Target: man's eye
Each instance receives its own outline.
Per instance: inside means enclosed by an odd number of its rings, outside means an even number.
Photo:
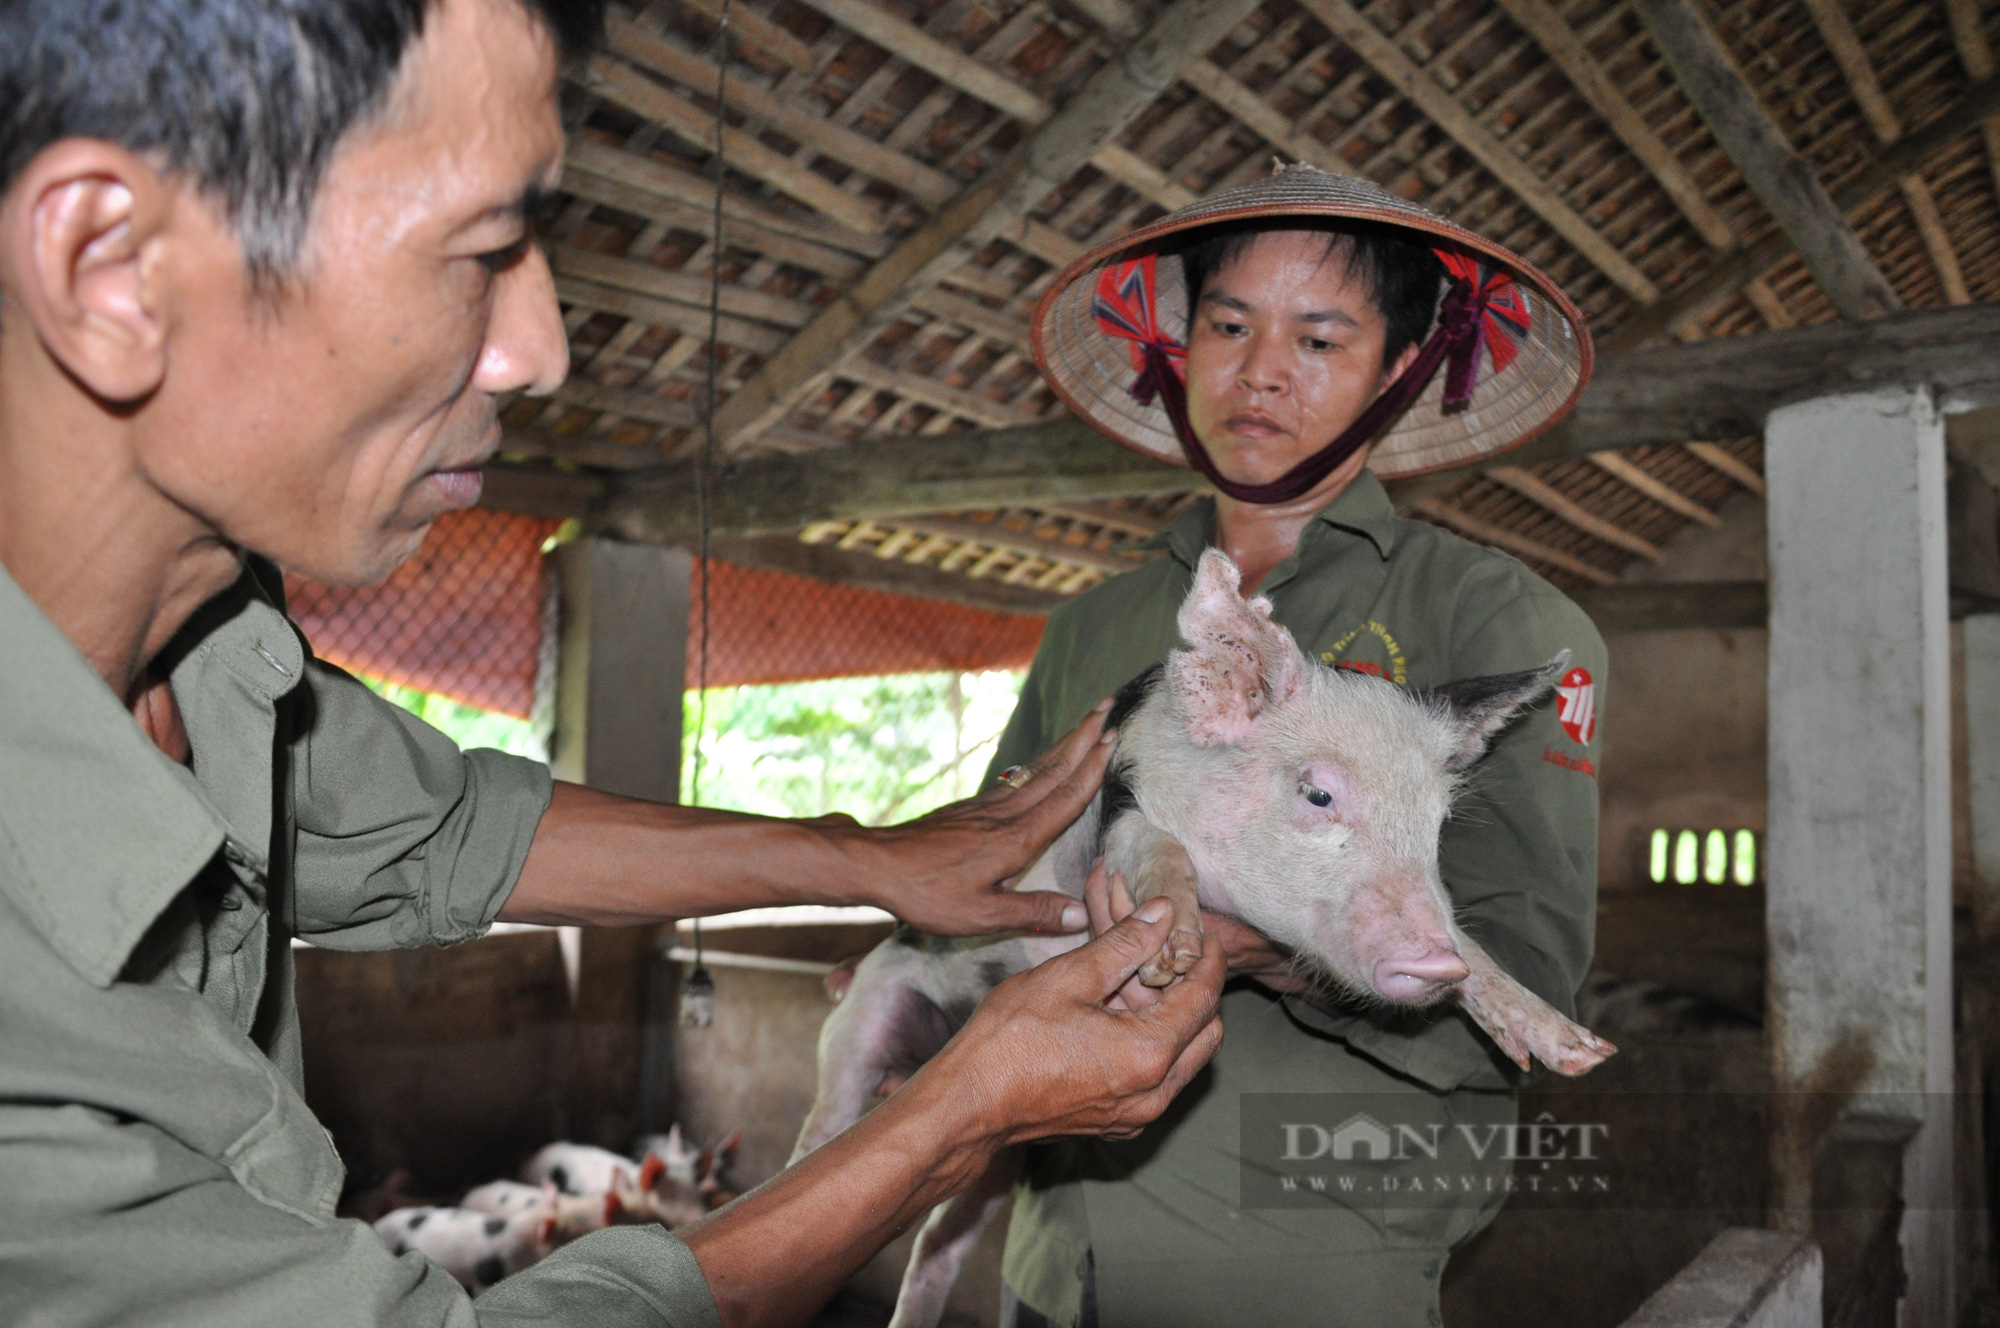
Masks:
[[[1227,336],[1236,336],[1245,334],[1248,330],[1246,326],[1241,324],[1221,321],[1212,322],[1213,329],[1219,334]]]
[[[1327,791],[1311,784],[1302,783],[1300,787],[1301,791],[1309,802],[1316,807],[1323,808],[1330,806],[1333,800],[1332,795]]]
[[[516,265],[525,256],[530,240],[525,236],[506,247],[477,255],[477,261],[490,273],[498,274]]]
[[[1308,350],[1315,352],[1324,352],[1334,348],[1335,343],[1322,339],[1314,338],[1304,338],[1303,343]]]

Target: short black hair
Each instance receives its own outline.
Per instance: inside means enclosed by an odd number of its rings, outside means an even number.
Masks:
[[[38,152],[67,137],[98,138],[152,157],[221,202],[239,237],[249,269],[260,281],[288,274],[305,237],[315,187],[346,130],[379,107],[410,44],[420,33],[432,0],[0,0],[0,195],[7,191]],[[601,30],[603,0],[519,0],[552,34],[566,58],[582,54]]]
[[[1322,218],[1274,217],[1202,229],[1181,253],[1191,323],[1207,280],[1243,255],[1259,235],[1273,231],[1313,231],[1325,234],[1327,261],[1341,261],[1348,276],[1361,280],[1385,322],[1384,368],[1408,347],[1420,343],[1430,330],[1446,271],[1429,246],[1403,228]]]

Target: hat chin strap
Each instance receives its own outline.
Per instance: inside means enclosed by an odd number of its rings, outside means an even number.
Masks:
[[[1469,399],[1488,299],[1470,281],[1455,281],[1442,303],[1439,323],[1410,365],[1336,438],[1275,480],[1260,484],[1241,483],[1224,477],[1197,436],[1189,419],[1185,385],[1170,363],[1165,346],[1153,340],[1142,344],[1146,367],[1141,382],[1157,392],[1191,465],[1222,493],[1240,502],[1262,505],[1285,503],[1308,493],[1372,439],[1421,394],[1439,367],[1449,361],[1447,405],[1460,404]]]

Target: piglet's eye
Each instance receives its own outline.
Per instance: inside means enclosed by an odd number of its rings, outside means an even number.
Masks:
[[[1301,783],[1300,790],[1309,802],[1316,807],[1325,808],[1331,805],[1333,801],[1332,795],[1327,791],[1308,783]]]

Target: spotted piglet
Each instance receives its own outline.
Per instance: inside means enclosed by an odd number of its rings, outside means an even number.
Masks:
[[[1168,940],[1138,976],[1162,987],[1190,968],[1203,951],[1200,909],[1232,915],[1293,950],[1301,972],[1352,998],[1412,1008],[1454,1000],[1525,1070],[1533,1057],[1566,1075],[1582,1074],[1616,1050],[1514,981],[1458,924],[1438,870],[1439,836],[1453,797],[1494,736],[1525,706],[1544,696],[1568,663],[1567,651],[1537,669],[1465,680],[1415,695],[1384,679],[1323,666],[1302,653],[1262,598],[1244,599],[1235,563],[1214,549],[1204,555],[1177,621],[1185,646],[1125,689],[1114,708],[1116,756],[1099,799],[1018,881],[1018,889],[1055,889],[1079,898],[1094,858],[1124,878],[1137,904],[1158,896],[1172,903],[1174,923]],[[1011,936],[947,942],[903,931],[861,960],[821,1033],[818,1094],[794,1152],[794,1162],[858,1119],[872,1097],[917,1072],[1001,980],[1081,943],[1079,937]],[[904,1278],[894,1328],[936,1324],[959,1265],[1011,1186],[1018,1159],[1002,1159],[973,1189],[932,1211]]]

